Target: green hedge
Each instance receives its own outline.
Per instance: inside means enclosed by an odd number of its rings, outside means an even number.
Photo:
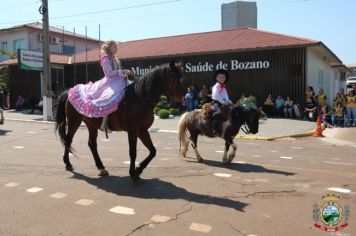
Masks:
[[[175,108],[170,108],[169,111],[170,115],[172,115],[176,116],[180,114],[180,113],[179,109]]]
[[[165,109],[161,109],[158,113],[158,115],[161,119],[165,119],[169,118],[170,113],[169,112],[169,111]]]

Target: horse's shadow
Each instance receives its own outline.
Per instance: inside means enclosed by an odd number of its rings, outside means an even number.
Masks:
[[[0,136],[3,136],[10,132],[13,132],[10,130],[1,130],[0,128]]]
[[[206,160],[206,159],[201,163],[196,161],[192,159],[193,160],[185,160],[188,162],[202,164],[208,165],[209,166],[222,168],[234,170],[244,173],[248,173],[252,172],[257,173],[266,173],[284,175],[286,176],[295,175],[295,173],[291,172],[282,171],[278,170],[268,169],[262,166],[258,165],[251,164],[245,163],[242,164],[238,163],[234,163],[226,164],[220,161],[210,160]]]
[[[218,197],[190,192],[169,182],[158,179],[147,179],[141,184],[134,184],[130,177],[111,176],[100,178],[94,178],[86,176],[76,172],[73,172],[73,176],[72,178],[85,181],[90,184],[97,187],[99,189],[121,196],[126,196],[143,199],[153,199],[172,200],[181,199],[192,202],[203,204],[209,204],[234,209],[238,211],[244,212],[244,208],[249,204],[238,201],[222,197]]]

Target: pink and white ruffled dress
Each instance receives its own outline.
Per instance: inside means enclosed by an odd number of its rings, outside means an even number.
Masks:
[[[90,117],[103,117],[117,110],[119,104],[125,94],[125,90],[128,84],[126,79],[124,78],[121,70],[114,70],[112,65],[111,60],[108,56],[102,56],[100,59],[101,65],[104,71],[105,77],[98,81],[94,83],[90,82],[87,84],[79,84],[75,86],[69,90],[68,97],[69,101],[79,113],[85,116]]]

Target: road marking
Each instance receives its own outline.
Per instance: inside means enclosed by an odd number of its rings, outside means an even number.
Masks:
[[[101,141],[106,142],[110,142],[110,139],[101,139]]]
[[[248,182],[252,182],[254,180],[250,179],[243,179],[243,181]]]
[[[328,164],[343,165],[350,166],[355,165],[353,163],[349,163],[335,162],[327,161],[323,161],[323,162]]]
[[[237,161],[233,163],[242,164],[247,164],[247,162],[243,161]]]
[[[37,187],[32,187],[34,188],[30,188],[26,190],[27,192],[32,193],[36,193],[41,191],[44,189]]]
[[[52,198],[58,199],[61,199],[67,196],[66,194],[59,192],[57,192],[52,194],[49,196]]]
[[[169,147],[165,147],[164,150],[171,150],[173,149]]]
[[[23,146],[13,146],[14,149],[23,149],[25,147]]]
[[[269,152],[276,153],[279,151],[277,150],[272,150]]]
[[[171,160],[173,158],[161,158],[158,160],[164,161]]]
[[[31,131],[29,131],[25,133],[29,134],[36,134],[38,132]]]
[[[351,193],[352,191],[348,189],[341,188],[335,187],[331,187],[329,188],[326,189],[328,190],[342,193]]]
[[[259,158],[263,156],[261,155],[252,155],[252,157],[254,157]]]
[[[301,183],[295,183],[295,186],[300,187],[306,188],[310,188],[310,185],[309,184]]]
[[[211,231],[212,227],[208,225],[196,223],[194,223],[194,222],[190,225],[189,230],[196,231],[204,233],[209,233]]]
[[[297,150],[302,150],[304,148],[302,147],[292,147],[292,149]]]
[[[84,206],[88,206],[94,203],[94,201],[89,199],[81,199],[76,202],[75,203],[75,204]]]
[[[286,159],[290,160],[294,158],[293,157],[283,156],[279,157],[282,159]]]
[[[4,185],[6,187],[15,187],[19,185],[19,183],[15,182],[11,182]]]
[[[157,223],[164,223],[170,220],[170,217],[168,216],[158,215],[154,215],[150,220]]]
[[[221,173],[214,173],[214,175],[218,177],[222,177],[227,178],[233,176],[231,174]]]
[[[130,165],[130,161],[124,161],[126,162],[122,162],[125,164]],[[140,162],[135,162],[135,165],[138,165],[139,163]]]
[[[135,213],[134,209],[121,206],[117,206],[115,207],[110,209],[109,211],[117,214],[130,215],[134,215]]]
[[[214,151],[217,153],[224,153],[224,151],[216,150],[218,151]]]

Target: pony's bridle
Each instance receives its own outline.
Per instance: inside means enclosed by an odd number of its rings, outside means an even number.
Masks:
[[[250,130],[247,124],[245,123],[241,126],[241,130],[246,134],[250,134]]]

